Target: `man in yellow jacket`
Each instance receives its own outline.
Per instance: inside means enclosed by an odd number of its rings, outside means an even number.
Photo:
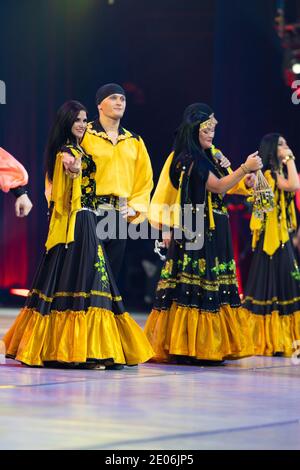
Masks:
[[[95,177],[96,185],[96,193],[104,207],[120,212],[125,221],[136,223],[142,222],[147,214],[150,201],[150,194],[153,187],[153,176],[150,158],[144,143],[140,136],[121,127],[120,122],[124,114],[126,106],[126,98],[124,89],[118,84],[110,83],[99,88],[96,94],[96,100],[99,116],[95,121],[89,123],[85,135],[81,144],[84,149],[94,160],[96,167]],[[114,231],[115,236],[108,236],[104,241],[106,252],[114,274],[116,278],[119,273],[125,250],[126,240],[119,237],[119,217],[115,217],[117,225]]]

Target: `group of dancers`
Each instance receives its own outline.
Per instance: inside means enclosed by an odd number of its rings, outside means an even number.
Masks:
[[[140,136],[123,128],[120,123],[126,108],[126,93],[120,85],[111,83],[101,86],[95,95],[99,117],[89,123],[85,106],[76,101],[67,101],[58,111],[45,149],[46,191],[50,217],[48,234],[43,255],[24,306],[3,339],[7,356],[29,366],[113,369],[119,369],[148,361],[202,365],[217,365],[228,359],[236,359],[257,355],[290,357],[294,354],[300,335],[300,273],[290,238],[297,227],[294,194],[300,187],[294,155],[281,134],[268,134],[263,138],[258,152],[254,152],[233,172],[230,162],[213,144],[217,121],[211,108],[204,103],[195,103],[187,107],[176,133],[172,151],[164,165],[156,188],[150,201],[153,185],[151,161],[144,143]],[[160,228],[167,253],[156,290],[154,305],[143,331],[126,310],[117,287],[117,282],[127,241],[118,235],[123,224],[138,224],[147,218],[153,226]],[[273,208],[260,217],[253,211],[250,225],[254,253],[242,304],[239,294],[227,210],[224,198],[226,194],[252,195],[258,170],[262,170],[274,196]],[[0,185],[6,191],[11,187],[19,201],[17,215],[27,215],[33,206],[26,193],[26,175],[20,176],[22,166],[4,151],[0,151]],[[203,215],[202,228],[191,237],[185,219],[167,215],[164,208],[176,205],[184,213],[188,207],[192,227],[196,227],[199,214]],[[114,232],[102,237],[98,228],[109,214],[114,216]]]

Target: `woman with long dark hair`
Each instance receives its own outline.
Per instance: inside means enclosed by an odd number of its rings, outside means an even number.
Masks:
[[[244,164],[234,171],[226,169],[229,163],[213,145],[213,141],[217,122],[210,107],[201,103],[195,103],[186,109],[174,143],[174,150],[167,160],[161,174],[150,208],[150,220],[152,224],[163,229],[165,244],[169,245],[167,256],[156,291],[154,306],[146,324],[145,331],[155,352],[155,361],[206,364],[221,363],[225,358],[237,358],[253,355],[253,346],[248,325],[248,317],[241,309],[227,211],[223,198],[223,194],[230,191],[248,195],[245,183],[250,187],[254,178],[249,174],[262,166],[260,157],[255,153],[249,156]],[[202,213],[204,217],[203,227],[198,223]],[[167,209],[173,205],[174,209],[171,214],[167,214]],[[172,235],[167,229],[168,225],[173,228]],[[187,215],[182,219],[182,213]]]
[[[86,154],[80,145],[87,126],[87,113],[85,107],[77,101],[68,101],[59,109],[47,143],[45,155],[46,173],[46,193],[51,217],[45,251],[24,307],[4,338],[7,356],[31,366],[75,367],[92,368],[121,368],[125,365],[134,365],[148,360],[153,354],[151,347],[142,330],[124,309],[122,299],[117,289],[105,252],[102,241],[95,235],[98,219],[98,200],[95,176],[96,165],[92,158]]]
[[[250,312],[253,338],[255,349],[255,354],[268,356],[277,355],[291,356],[298,347],[297,342],[300,338],[300,273],[292,245],[291,236],[297,227],[294,199],[294,193],[299,187],[299,179],[295,163],[295,158],[284,137],[280,134],[274,133],[264,136],[261,142],[259,151],[263,161],[264,175],[275,194],[273,211],[264,214],[264,219],[258,218],[253,212],[250,227],[253,233],[252,244],[254,252],[246,286],[244,304],[245,312]]]

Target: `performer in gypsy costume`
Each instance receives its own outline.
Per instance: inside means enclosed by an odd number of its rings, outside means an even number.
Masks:
[[[246,185],[251,186],[255,177],[247,174],[256,171],[262,166],[260,157],[255,153],[249,156],[245,163],[233,172],[223,167],[228,165],[225,158],[219,158],[222,154],[212,145],[217,122],[211,109],[206,104],[196,103],[186,109],[182,123],[177,132],[173,151],[166,161],[151,203],[149,217],[152,224],[160,227],[165,231],[168,224],[173,227],[181,227],[183,235],[188,233],[186,225],[181,226],[176,208],[168,222],[165,212],[166,207],[178,202],[183,209],[186,204],[191,209],[194,220],[204,202],[204,233],[196,233],[196,238],[205,236],[203,248],[187,249],[187,241],[184,235],[182,240],[177,240],[167,232],[163,235],[169,246],[167,256],[157,288],[154,306],[145,326],[145,331],[154,350],[156,361],[210,364],[229,358],[237,358],[252,355],[254,351],[249,326],[249,314],[241,309],[236,276],[227,210],[224,204],[223,194],[227,192],[249,194]]]
[[[32,366],[61,366],[94,368],[104,364],[108,368],[120,368],[124,365],[134,365],[149,360],[154,353],[143,331],[125,310],[114,280],[102,241],[96,236],[98,198],[97,193],[96,166],[93,160],[83,149],[80,144],[87,125],[87,116],[85,107],[76,101],[65,102],[59,110],[49,138],[46,150],[46,169],[47,181],[46,190],[51,216],[48,237],[46,243],[46,251],[39,266],[25,305],[12,326],[3,339],[5,343],[7,356]]]
[[[274,133],[263,137],[259,151],[263,161],[264,175],[272,189],[275,197],[275,202],[273,210],[265,214],[263,218],[257,217],[253,211],[250,226],[253,233],[252,244],[254,252],[245,290],[244,313],[251,313],[251,326],[255,350],[255,354],[268,356],[277,355],[291,356],[299,346],[296,342],[300,340],[300,272],[292,245],[291,235],[297,227],[294,199],[294,193],[299,187],[299,178],[295,164],[295,158],[285,139],[282,135]]]
[[[122,231],[127,232],[127,222],[138,224],[145,219],[149,208],[150,196],[153,186],[153,177],[151,163],[145,144],[141,136],[124,128],[121,123],[126,107],[126,97],[124,89],[120,85],[113,83],[109,83],[100,87],[96,93],[96,104],[98,112],[98,118],[88,124],[82,143],[83,150],[93,157],[96,167],[97,195],[100,209],[102,206],[104,217],[108,214],[112,219],[119,210],[123,218],[116,217],[116,226],[112,238],[110,234],[99,234],[103,242],[115,279],[119,277],[126,246],[126,237],[122,236]]]

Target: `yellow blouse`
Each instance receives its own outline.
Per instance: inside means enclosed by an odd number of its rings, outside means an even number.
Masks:
[[[53,202],[53,208],[51,216],[46,245],[47,252],[58,243],[68,244],[74,241],[75,224],[77,211],[81,208],[81,176],[75,179],[72,179],[66,175],[63,163],[63,154],[59,152],[56,157],[56,160],[53,177],[53,181],[51,184],[46,175],[46,184],[45,193],[49,206]],[[71,150],[75,158],[80,158],[82,155],[80,151],[73,147]]]
[[[127,198],[128,205],[137,212],[137,216],[128,220],[134,223],[140,223],[147,214],[150,201],[150,194],[153,186],[151,162],[144,143],[141,138],[121,128],[117,145],[113,145],[104,131],[100,129],[100,123],[89,123],[88,128],[81,146],[85,152],[91,156],[96,165],[95,181],[97,195],[112,195]],[[75,179],[68,178],[64,170],[62,153],[57,154],[52,184],[46,179],[46,187],[45,192],[48,204],[53,203],[53,207],[46,244],[47,251],[59,243],[68,244],[74,241],[76,214],[81,208],[81,187],[82,179],[81,175]],[[80,158],[82,154],[79,149],[73,147],[69,149],[75,158]]]
[[[250,228],[252,232],[252,248],[255,249],[262,232],[264,235],[263,251],[271,257],[280,246],[280,244],[285,244],[289,239],[289,230],[296,230],[297,226],[297,222],[294,202],[293,199],[287,207],[285,195],[285,191],[278,189],[275,179],[271,176],[271,171],[267,170],[264,174],[265,177],[273,191],[275,199],[274,209],[272,211],[265,214],[265,220],[263,221],[257,217],[256,217],[253,212],[250,223]]]
[[[95,176],[96,184],[96,195],[112,195],[120,197],[127,198],[128,205],[134,209],[137,213],[146,214],[148,210],[150,201],[150,194],[153,187],[153,176],[150,158],[142,138],[122,128],[119,128],[119,135],[117,144],[115,146],[97,120],[89,123],[81,145],[87,154],[91,155],[96,165],[96,172]]]

